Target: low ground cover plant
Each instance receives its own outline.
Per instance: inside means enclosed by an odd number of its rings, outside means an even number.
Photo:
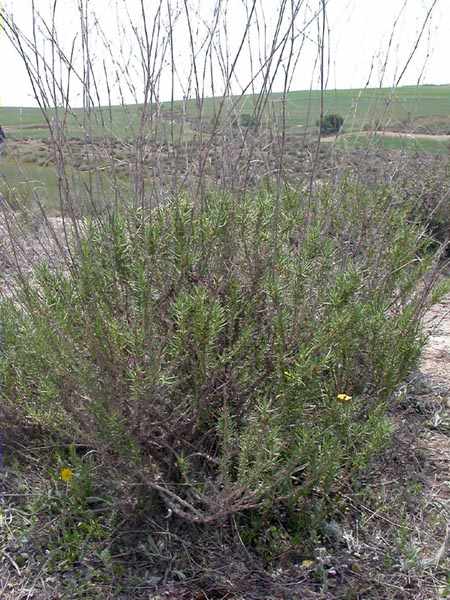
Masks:
[[[268,188],[237,198],[220,191],[210,192],[201,203],[184,196],[161,208],[150,211],[124,206],[84,223],[79,238],[75,235],[69,263],[52,270],[42,264],[29,279],[18,279],[14,297],[1,303],[4,348],[1,363],[3,409],[8,417],[34,424],[59,440],[88,448],[140,483],[143,495],[152,499],[152,513],[202,525],[223,524],[235,514],[246,542],[252,544],[266,535],[270,524],[281,523],[288,534],[309,533],[336,509],[335,495],[359,476],[388,440],[390,430],[385,415],[396,386],[413,367],[421,349],[420,321],[430,286],[418,286],[433,260],[429,238],[411,220],[411,212],[384,188],[370,190],[344,179],[337,189],[325,185],[312,197],[299,188],[276,192]]]

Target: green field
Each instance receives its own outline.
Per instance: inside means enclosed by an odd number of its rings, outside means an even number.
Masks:
[[[386,88],[337,90],[326,91],[324,95],[324,111],[340,113],[345,118],[344,131],[359,131],[376,123],[387,129],[402,123],[420,123],[424,132],[429,128],[431,133],[450,133],[450,85],[401,86],[395,89]],[[158,134],[159,139],[169,139],[174,128],[175,139],[192,137],[191,125],[200,119],[210,120],[222,103],[221,98],[208,98],[203,101],[201,116],[195,101],[188,102],[186,114],[182,115],[182,102],[174,102],[173,123],[170,103],[163,103],[161,107],[163,119],[159,119]],[[123,138],[130,138],[137,131],[142,107],[138,104],[97,109],[93,112],[92,135],[110,134]],[[0,107],[0,122],[12,138],[41,138],[47,135],[47,127],[39,108]],[[302,132],[314,125],[320,113],[320,91],[291,91],[287,96],[286,123],[289,133]],[[282,94],[274,93],[269,97],[265,110],[266,118],[276,125],[280,124],[283,101]],[[87,129],[82,109],[74,109],[67,119],[67,131],[69,136],[78,137]],[[251,95],[227,103],[226,110],[252,113],[257,99]]]
[[[142,109],[141,105],[112,106],[111,109],[101,108],[92,111],[90,125],[84,117],[82,109],[74,109],[67,115],[65,132],[68,138],[84,138],[86,133],[90,132],[93,137],[112,136],[124,140],[132,140],[135,136],[139,129]],[[0,121],[9,137],[13,139],[42,139],[48,137],[49,127],[39,108],[0,107]],[[176,122],[172,124],[169,119],[163,118],[150,122],[149,128],[156,139],[163,142],[171,138],[173,133],[174,139],[182,139],[186,141],[193,137],[193,132],[188,122]],[[48,110],[48,116],[50,120],[56,116],[54,110]],[[63,120],[63,113],[59,114],[59,121]]]
[[[36,210],[38,203],[45,207],[47,214],[52,216],[60,214],[60,194],[56,169],[52,166],[44,166],[26,161],[22,161],[9,157],[0,159],[0,196],[6,197],[11,207],[23,210]],[[83,207],[88,203],[90,190],[95,190],[98,197],[111,198],[115,193],[126,197],[131,194],[132,186],[129,179],[123,178],[114,180],[102,171],[91,173],[70,167],[65,170],[71,184],[72,200],[76,206]]]
[[[345,118],[344,129],[348,131],[360,130],[377,121],[384,127],[388,128],[392,124],[408,120],[413,121],[422,117],[443,117],[446,123],[450,126],[450,85],[444,86],[413,86],[401,87],[394,90],[388,89],[343,90],[329,91],[325,93],[324,104],[325,113],[339,113]],[[314,123],[320,113],[320,92],[290,92],[288,99],[288,124],[292,127],[300,127],[309,123]],[[280,96],[274,95],[274,100]]]
[[[0,160],[0,193],[5,197],[13,204],[19,204],[23,206],[28,206],[34,200],[42,197],[47,208],[51,211],[55,209],[58,205],[58,192],[57,177],[54,169],[33,164],[27,163],[20,163],[14,160],[4,158]]]

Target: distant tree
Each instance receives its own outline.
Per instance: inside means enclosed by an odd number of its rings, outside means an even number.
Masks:
[[[323,117],[322,121],[318,120],[316,123],[317,126],[320,126],[321,133],[328,134],[334,133],[338,133],[343,126],[344,120],[342,116],[338,114],[328,114]]]

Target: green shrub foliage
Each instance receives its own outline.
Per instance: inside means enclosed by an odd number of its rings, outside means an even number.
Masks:
[[[338,133],[343,126],[344,120],[342,116],[338,114],[327,114],[320,120],[316,122],[317,126],[320,126],[321,133],[328,134],[334,133]]]
[[[74,246],[72,267],[53,271],[42,265],[30,281],[17,285],[16,296],[1,305],[5,347],[2,358],[3,406],[67,440],[90,446],[124,464],[182,518],[207,524],[230,514],[257,508],[270,518],[287,512],[291,523],[301,524],[356,474],[360,472],[387,440],[386,407],[394,389],[415,363],[420,349],[419,320],[423,299],[416,296],[417,283],[429,265],[426,240],[385,191],[369,191],[345,181],[337,191],[326,188],[307,202],[301,190],[287,190],[281,197],[266,190],[236,200],[222,193],[210,194],[201,209],[184,197],[165,207],[145,214],[126,207],[107,217],[86,223],[81,243]]]
[[[240,126],[246,128],[256,128],[257,126],[257,120],[255,116],[251,114],[247,113],[243,113],[240,115],[239,122]]]

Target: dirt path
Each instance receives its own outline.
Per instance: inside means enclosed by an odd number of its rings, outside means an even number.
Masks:
[[[344,133],[336,136],[325,137],[321,139],[321,142],[328,143],[334,142],[339,138],[343,138],[350,137],[355,135],[368,137],[373,136],[378,136],[392,138],[399,138],[419,140],[430,140],[448,142],[450,143],[450,135],[440,134],[405,133],[401,132],[389,131],[378,131],[374,132],[370,131],[360,131]]]
[[[425,140],[433,140],[446,142],[450,142],[450,135],[442,134],[432,134],[410,133],[390,131],[379,131],[374,135],[379,135],[385,137],[389,137],[393,138],[397,137],[410,139]],[[365,132],[367,135],[371,135],[371,132]]]

